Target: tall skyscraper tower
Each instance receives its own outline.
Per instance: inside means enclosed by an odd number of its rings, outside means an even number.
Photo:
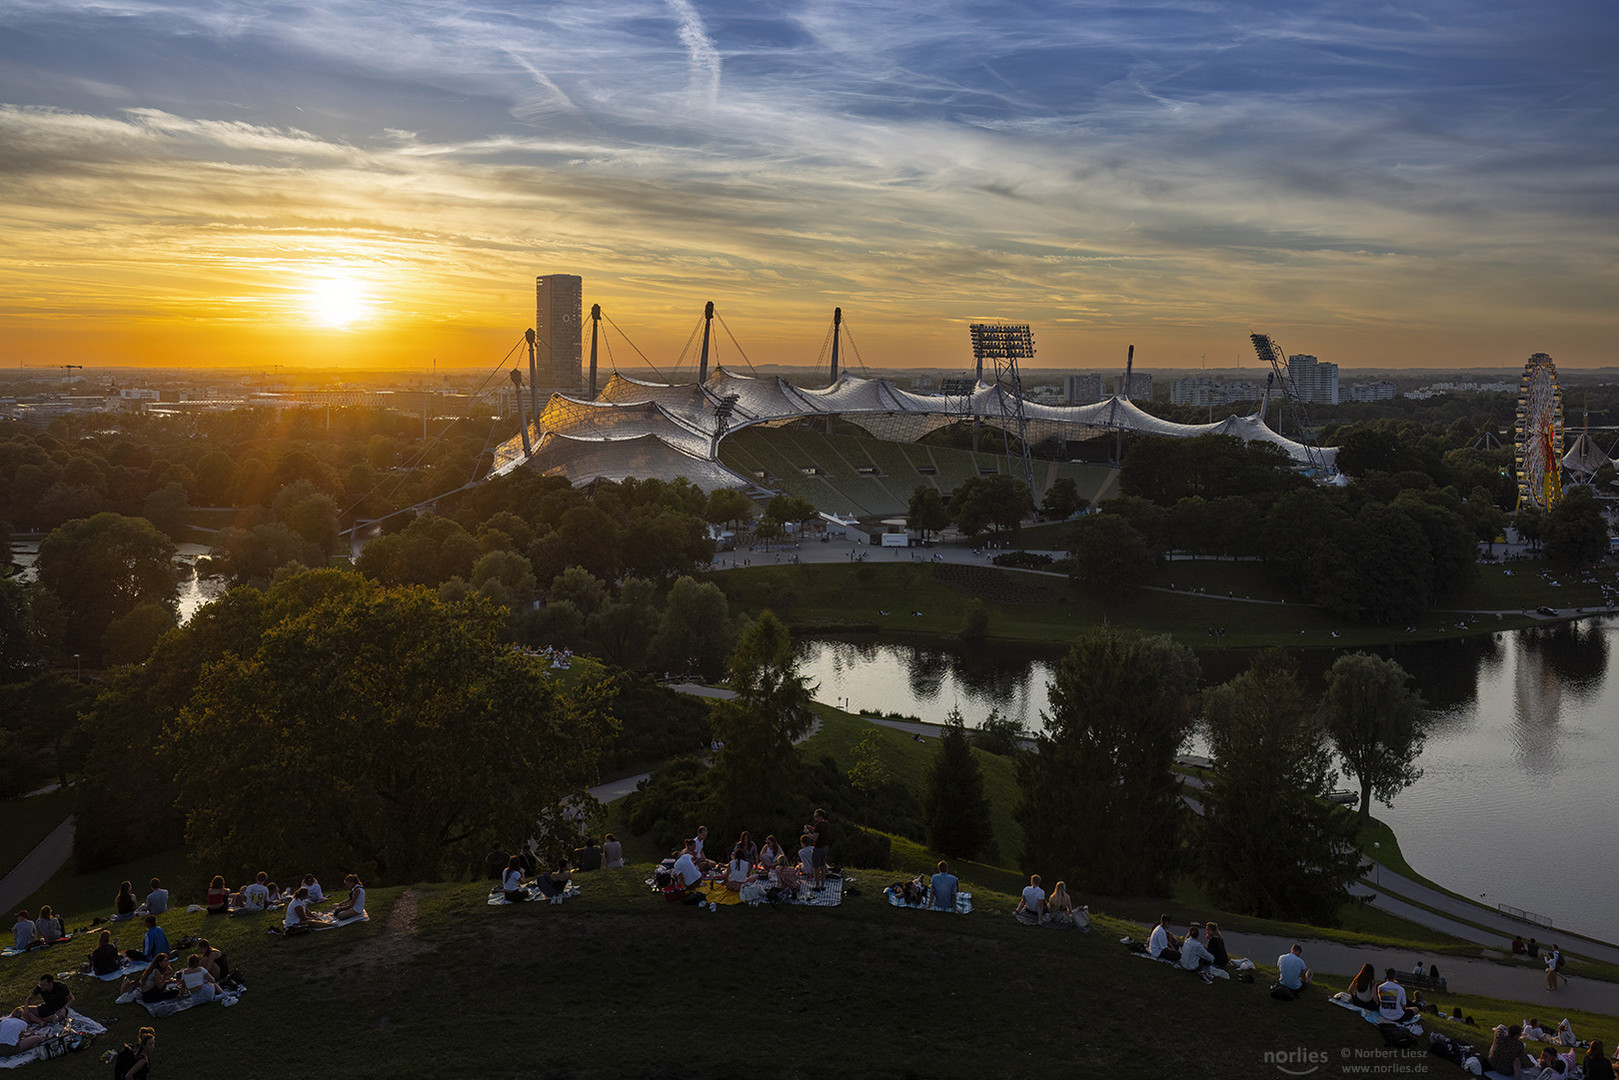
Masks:
[[[571,394],[579,392],[581,383],[582,277],[558,274],[537,277],[535,323],[537,355],[537,384],[544,388]]]

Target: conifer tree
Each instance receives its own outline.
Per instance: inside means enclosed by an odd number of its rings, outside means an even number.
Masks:
[[[993,837],[981,768],[973,755],[959,710],[952,709],[927,774],[924,807],[929,845],[939,851],[955,858],[980,859],[992,855]]]

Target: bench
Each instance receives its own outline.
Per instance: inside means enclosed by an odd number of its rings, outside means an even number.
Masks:
[[[1442,976],[1437,978],[1426,974],[1402,973],[1398,975],[1398,982],[1408,989],[1436,991],[1447,991],[1447,982]]]

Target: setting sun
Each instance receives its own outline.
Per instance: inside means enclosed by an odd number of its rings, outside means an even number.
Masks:
[[[371,304],[360,282],[345,274],[314,282],[305,301],[314,320],[321,325],[343,329],[363,320],[371,313]]]

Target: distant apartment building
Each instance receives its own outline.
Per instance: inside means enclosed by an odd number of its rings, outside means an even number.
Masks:
[[[1338,404],[1340,400],[1339,389],[1339,370],[1336,364],[1320,362],[1316,356],[1296,353],[1288,358],[1288,377],[1300,399],[1306,402],[1326,404]]]
[[[1362,403],[1390,400],[1397,396],[1398,389],[1395,383],[1386,380],[1373,382],[1356,384],[1348,388],[1350,401]]]
[[[1258,387],[1252,382],[1228,382],[1204,376],[1192,376],[1175,380],[1171,387],[1171,400],[1172,404],[1200,407],[1214,407],[1258,402],[1260,395]]]
[[[1152,399],[1153,389],[1153,378],[1150,373],[1132,372],[1129,378],[1129,385],[1125,386],[1125,376],[1120,376],[1112,381],[1113,393],[1134,400],[1146,401]]]
[[[542,389],[577,393],[581,387],[582,277],[558,274],[537,277],[535,326],[536,340],[537,383]]]
[[[1063,376],[1062,399],[1065,404],[1074,405],[1090,404],[1102,400],[1103,394],[1102,375],[1094,374],[1071,374]]]

